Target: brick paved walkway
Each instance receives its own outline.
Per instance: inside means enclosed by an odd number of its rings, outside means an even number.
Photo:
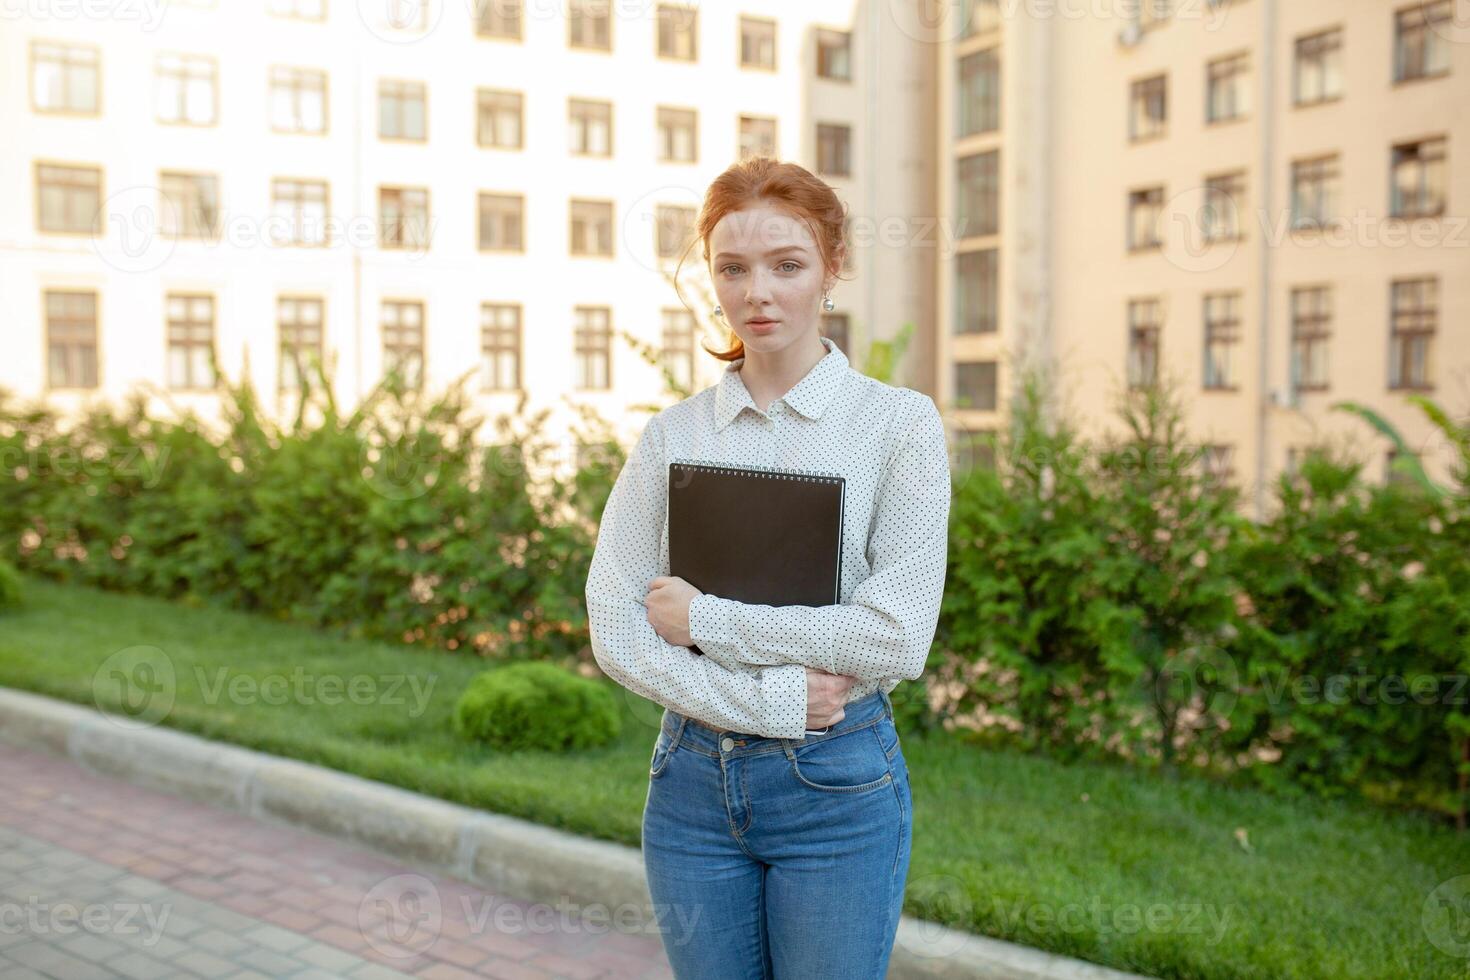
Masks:
[[[424,875],[367,851],[313,833],[279,827],[91,773],[72,761],[0,744],[0,979],[15,980],[129,977],[147,980],[296,977],[302,980],[483,977],[528,980],[603,978],[672,978],[653,924],[606,907],[514,902],[450,878]],[[642,931],[617,932],[614,922],[642,926]]]

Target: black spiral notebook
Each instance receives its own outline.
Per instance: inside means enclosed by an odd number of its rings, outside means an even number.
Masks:
[[[824,606],[840,603],[845,479],[839,475],[817,471],[722,465],[678,460],[668,464],[668,520],[670,575],[683,578],[702,592],[751,604]]]

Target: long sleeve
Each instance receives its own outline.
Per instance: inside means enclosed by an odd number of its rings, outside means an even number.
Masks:
[[[691,639],[706,655],[728,666],[798,664],[867,681],[895,677],[916,680],[923,672],[936,629],[946,575],[951,479],[943,422],[931,397],[920,395],[904,424],[908,434],[895,452],[879,485],[867,554],[871,574],[855,588],[847,603],[817,607],[750,604],[706,594],[695,597],[690,609]]]
[[[804,736],[807,710],[805,668],[795,664],[758,669],[727,667],[688,648],[667,643],[648,620],[644,601],[651,580],[660,575],[660,550],[666,511],[667,475],[663,436],[657,416],[649,421],[613,486],[601,519],[585,592],[592,651],[601,669],[615,682],[647,699],[720,728],[775,738],[800,738]]]

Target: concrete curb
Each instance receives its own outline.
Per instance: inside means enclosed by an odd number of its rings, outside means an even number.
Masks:
[[[424,870],[442,873],[524,901],[650,908],[639,850],[447,802],[333,770],[223,744],[161,727],[130,727],[95,710],[17,690],[0,688],[0,741],[68,757],[91,770],[188,799],[359,843]],[[1141,980],[1136,975],[903,916],[891,960],[888,978],[992,978],[996,980]]]

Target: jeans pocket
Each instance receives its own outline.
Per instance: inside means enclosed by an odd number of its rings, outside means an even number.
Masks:
[[[793,773],[800,782],[809,788],[825,792],[854,794],[875,790],[890,783],[893,777],[883,745],[877,734],[877,725],[815,740],[787,751]]]
[[[667,732],[661,730],[655,744],[652,757],[650,761],[649,773],[651,778],[657,778],[663,773],[672,754],[671,748],[672,738]]]

